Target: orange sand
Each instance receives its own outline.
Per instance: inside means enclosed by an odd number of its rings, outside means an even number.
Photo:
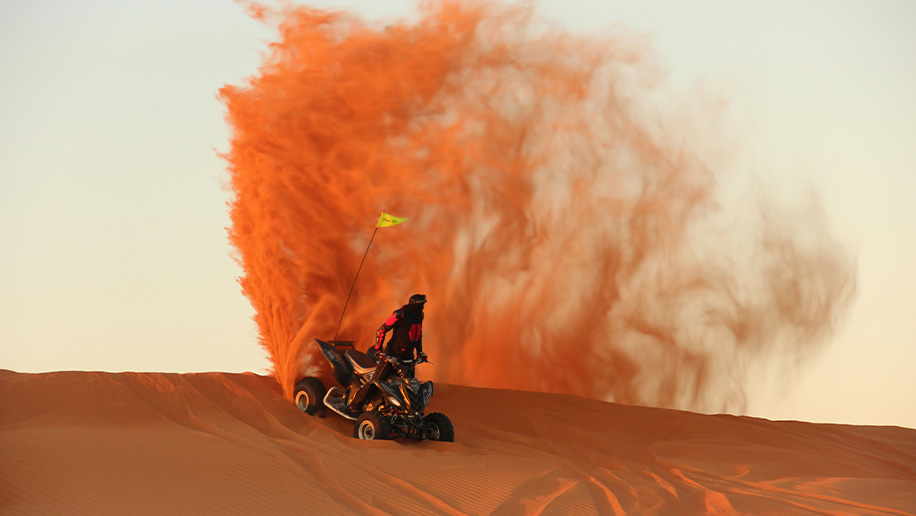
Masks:
[[[620,405],[564,395],[438,385],[431,409],[449,414],[456,428],[456,443],[397,441],[369,442],[352,439],[352,424],[332,414],[322,419],[305,416],[283,397],[276,380],[252,374],[197,374],[61,372],[29,375],[0,370],[0,514],[220,514],[448,514],[640,514],[752,514],[891,515],[916,514],[916,430],[896,427],[869,427],[787,422]]]

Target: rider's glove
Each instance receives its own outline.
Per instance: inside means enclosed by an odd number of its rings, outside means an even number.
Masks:
[[[419,354],[418,352],[418,359],[422,364],[422,362],[426,362],[428,361],[428,357],[424,352],[420,352]]]

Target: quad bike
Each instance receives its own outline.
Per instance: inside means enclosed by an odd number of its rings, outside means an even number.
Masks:
[[[366,354],[356,350],[351,341],[332,341],[331,343],[316,339],[321,352],[331,365],[333,376],[341,386],[334,386],[327,390],[319,378],[307,377],[297,381],[294,392],[294,402],[299,409],[311,415],[318,413],[325,406],[345,418],[356,421],[354,429],[354,437],[368,440],[393,438],[402,436],[418,440],[426,439],[452,442],[454,438],[454,429],[448,417],[440,413],[423,414],[433,394],[433,385],[431,381],[420,382],[414,376],[414,368],[419,363],[417,359],[403,360],[388,356],[382,358],[390,363],[396,373],[386,380],[379,380],[374,378],[378,363]],[[350,348],[342,352],[340,348]]]

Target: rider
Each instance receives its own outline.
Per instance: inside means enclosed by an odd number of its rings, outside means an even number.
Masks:
[[[423,308],[428,299],[422,294],[415,294],[409,298],[408,303],[392,313],[378,329],[376,342],[372,352],[383,358],[382,355],[388,355],[403,360],[413,359],[415,350],[419,362],[427,362],[427,356],[422,350],[422,325],[424,317]],[[388,362],[382,359],[374,377],[381,380],[382,366]],[[393,330],[391,340],[383,347],[387,332]]]
[[[402,360],[408,360],[413,359],[416,350],[418,363],[427,361],[427,356],[422,350],[422,324],[424,316],[423,309],[427,300],[424,294],[415,294],[409,298],[409,302],[393,312],[378,329],[375,345],[368,350],[369,355],[378,357],[378,364],[372,380],[387,380],[395,370],[392,364],[386,359],[386,355]],[[350,403],[350,410],[357,411],[365,398],[369,385],[366,385],[355,395]],[[392,337],[383,348],[386,334],[393,329]],[[408,371],[406,375],[413,377],[412,372]]]

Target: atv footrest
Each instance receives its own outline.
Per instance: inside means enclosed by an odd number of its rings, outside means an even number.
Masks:
[[[350,420],[356,420],[358,416],[353,414],[350,410],[346,400],[344,391],[338,387],[331,387],[325,396],[323,401],[324,405],[340,415]]]

